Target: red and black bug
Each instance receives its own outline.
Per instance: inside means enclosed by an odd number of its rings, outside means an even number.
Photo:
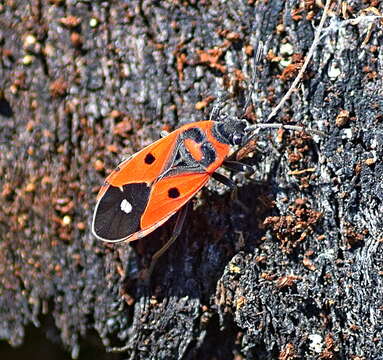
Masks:
[[[147,235],[166,221],[188,202],[206,183],[211,176],[230,186],[235,186],[231,180],[215,172],[222,165],[239,170],[253,171],[251,167],[240,163],[226,161],[231,145],[242,145],[252,130],[246,121],[234,118],[227,118],[222,121],[206,121],[196,122],[185,125],[143,149],[119,165],[116,170],[109,175],[99,193],[93,219],[92,232],[101,240],[111,242],[132,241]]]
[[[97,238],[107,242],[117,242],[137,240],[149,234],[165,222],[179,210],[179,213],[173,235],[165,245],[153,255],[151,265],[145,276],[149,276],[157,259],[166,251],[179,235],[186,213],[186,204],[207,182],[212,177],[230,187],[235,188],[234,182],[215,171],[222,165],[234,171],[244,171],[252,173],[254,168],[239,162],[227,160],[231,146],[246,144],[256,128],[280,128],[303,131],[303,127],[278,124],[256,124],[250,126],[246,120],[224,116],[222,121],[206,121],[194,122],[183,126],[148,146],[121,163],[107,178],[98,195],[92,223],[92,231]]]

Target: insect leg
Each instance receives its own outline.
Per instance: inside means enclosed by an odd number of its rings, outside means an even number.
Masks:
[[[242,163],[237,161],[225,160],[222,165],[229,170],[235,172],[244,172],[251,175],[252,174],[254,173],[254,170],[252,166]]]
[[[238,198],[238,188],[236,184],[230,179],[216,172],[212,174],[213,178],[218,181],[229,187],[233,190],[231,194],[231,199],[242,208],[245,212],[249,212],[249,210]]]
[[[228,115],[224,113],[221,113],[221,110],[224,108],[225,104],[225,100],[229,99],[228,98],[228,96],[221,93],[218,97],[218,98],[210,114],[209,120],[216,121],[225,121],[226,118],[227,120]]]
[[[230,189],[234,190],[238,187],[237,186],[232,180],[221,174],[216,172],[215,171],[212,175],[213,178],[219,182],[220,182],[225,185],[229,187]]]
[[[187,203],[178,213],[175,226],[172,235],[169,240],[165,243],[163,247],[156,252],[152,257],[151,263],[149,269],[146,271],[145,276],[148,280],[149,279],[153,271],[157,261],[167,250],[174,242],[177,239],[181,232],[186,216],[188,208],[188,207]]]
[[[163,138],[169,135],[169,132],[165,130],[162,130],[160,133],[160,138]]]

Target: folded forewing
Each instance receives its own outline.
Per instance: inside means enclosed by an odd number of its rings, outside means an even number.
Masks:
[[[152,186],[148,204],[141,218],[141,229],[145,229],[149,227],[154,223],[170,216],[178,210],[198,192],[206,183],[209,179],[210,175],[206,172],[198,173],[182,173],[175,176],[165,177]]]

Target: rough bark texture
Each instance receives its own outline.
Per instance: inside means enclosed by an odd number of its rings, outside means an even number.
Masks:
[[[188,122],[206,119],[218,94],[230,95],[225,111],[243,116],[245,103],[250,96],[255,71],[253,54],[258,32],[269,51],[258,66],[256,86],[251,96],[255,111],[247,111],[248,120],[264,121],[290,84],[312,42],[323,8],[308,1],[289,0],[251,1],[146,1],[6,0],[0,3],[0,193],[0,337],[15,346],[23,343],[26,325],[34,324],[50,334],[56,327],[62,342],[75,358],[85,356],[81,343],[97,336],[105,347],[124,347],[121,359],[287,359],[301,358],[378,359],[383,355],[382,227],[383,171],[382,78],[383,74],[382,21],[368,16],[380,15],[383,7],[378,1],[350,1],[332,9],[324,33],[301,85],[276,120],[320,129],[328,135],[313,139],[306,134],[265,131],[247,161],[257,169],[252,177],[234,176],[239,185],[239,199],[244,206],[232,201],[228,190],[212,181],[195,199],[180,238],[159,261],[149,285],[134,279],[153,253],[170,237],[173,221],[132,245],[105,245],[91,236],[89,228],[97,191],[107,173],[121,160],[156,139],[162,129],[170,130]]]

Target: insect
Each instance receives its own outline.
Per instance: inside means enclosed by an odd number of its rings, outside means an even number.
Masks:
[[[282,128],[301,131],[303,127],[278,124],[260,124],[250,125],[246,120],[225,116],[219,121],[206,121],[194,122],[183,126],[148,146],[124,161],[107,177],[98,195],[92,223],[92,231],[97,238],[107,242],[117,242],[137,240],[149,234],[165,222],[186,204],[208,181],[212,177],[230,187],[235,188],[235,184],[228,178],[215,171],[222,165],[233,171],[244,171],[252,173],[254,168],[239,162],[226,160],[232,145],[244,145],[249,139],[256,128]]]
[[[251,166],[227,159],[231,146],[246,144],[252,136],[255,128],[282,128],[302,131],[303,127],[279,124],[261,124],[249,125],[246,120],[224,116],[219,122],[214,120],[195,122],[185,125],[158,140],[124,161],[107,177],[97,197],[97,202],[93,217],[92,231],[97,238],[107,242],[117,242],[137,240],[149,234],[165,222],[179,210],[179,214],[171,237],[164,246],[153,255],[151,264],[144,277],[148,279],[159,257],[166,251],[179,235],[186,213],[186,204],[208,181],[212,177],[232,188],[236,188],[235,182],[215,171],[222,165],[233,171],[245,171],[252,174],[253,170]]]
[[[227,118],[222,121],[203,121],[187,124],[172,132],[143,149],[120,164],[107,178],[98,195],[93,219],[92,230],[95,236],[104,241],[111,242],[132,241],[146,236],[165,222],[188,202],[208,181],[211,176],[231,187],[235,186],[231,180],[215,172],[219,166],[224,165],[233,170],[253,172],[251,167],[241,163],[226,160],[230,150],[231,145],[242,145],[246,139],[249,133],[247,121],[234,118]]]

